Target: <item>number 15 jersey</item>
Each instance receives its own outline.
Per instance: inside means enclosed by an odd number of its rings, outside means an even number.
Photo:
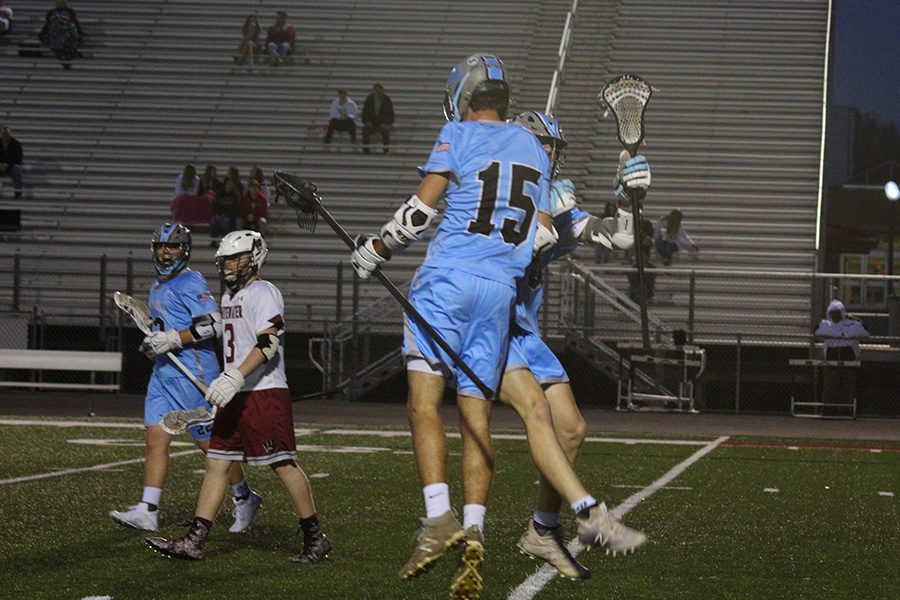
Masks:
[[[442,129],[426,165],[419,169],[422,174],[434,173],[447,175],[449,182],[446,191],[446,207],[442,220],[429,245],[423,267],[453,268],[489,279],[514,285],[514,279],[522,276],[531,259],[538,212],[551,213],[549,190],[549,160],[536,137],[519,125],[496,121],[447,122]]]

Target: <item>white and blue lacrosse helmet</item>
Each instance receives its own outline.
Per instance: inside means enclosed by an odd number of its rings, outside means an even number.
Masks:
[[[242,288],[251,277],[258,273],[267,255],[268,251],[266,244],[260,233],[250,230],[238,230],[229,233],[223,237],[215,255],[215,260],[218,272],[222,281],[233,293]],[[242,255],[246,255],[247,260],[241,260],[237,266],[231,270],[227,270],[225,263],[227,259]]]
[[[491,55],[472,55],[452,69],[447,81],[446,93],[443,105],[444,116],[449,121],[460,122],[473,98],[483,94],[489,94],[496,95],[503,100],[504,107],[508,105],[510,93],[502,61],[498,57]],[[505,118],[505,111],[500,118]]]
[[[150,246],[155,268],[160,275],[171,276],[177,273],[187,265],[190,257],[192,246],[191,231],[182,224],[163,223],[152,233]],[[174,257],[167,255],[160,256],[159,247],[165,244],[178,244],[180,248],[179,254]]]
[[[541,111],[530,110],[519,114],[512,118],[511,122],[516,123],[524,127],[537,137],[540,142],[551,147],[550,157],[551,163],[551,178],[556,178],[564,162],[567,142],[560,127],[558,119],[554,116]]]

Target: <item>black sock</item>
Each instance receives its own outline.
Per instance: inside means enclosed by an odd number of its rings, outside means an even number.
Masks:
[[[148,512],[154,512],[158,510],[158,505],[144,502],[147,506]]]
[[[317,514],[314,514],[307,518],[300,518],[299,523],[304,535],[304,538],[310,538],[315,536],[320,533],[320,526]]]
[[[556,530],[560,525],[553,527],[548,527],[536,521],[533,521],[534,528],[538,534],[542,536],[546,535],[550,532]]]
[[[585,507],[583,510],[578,512],[577,516],[583,519],[585,519],[589,517],[589,510],[599,505],[595,502],[589,506]]]
[[[196,522],[201,524],[205,526],[207,529],[211,529],[213,522],[210,520],[197,516],[196,515],[195,520]]]

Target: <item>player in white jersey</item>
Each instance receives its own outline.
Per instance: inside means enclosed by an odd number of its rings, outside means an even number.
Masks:
[[[201,381],[208,383],[218,376],[220,371],[214,351],[214,343],[221,334],[221,318],[219,309],[202,274],[187,268],[192,246],[191,232],[184,225],[164,223],[151,234],[151,253],[158,276],[150,288],[149,308],[155,330],[142,341],[141,350],[155,361],[145,400],[145,444],[144,485],[141,502],[122,511],[110,511],[109,516],[118,524],[143,530],[154,531],[158,528],[158,510],[168,469],[168,452],[173,437],[158,424],[168,411],[197,408],[205,405],[203,395],[174,365],[168,357],[170,352]],[[244,532],[250,527],[263,498],[246,484],[241,464],[234,463],[229,472],[229,482],[234,493],[234,522],[228,530],[234,533]],[[210,427],[198,426],[188,429],[198,447],[205,452],[209,449]]]
[[[505,122],[510,93],[502,63],[495,55],[473,55],[455,67],[448,77],[444,108],[447,120],[421,173],[423,178],[417,190],[383,227],[380,236],[360,237],[351,261],[362,278],[428,231],[442,195],[447,203],[441,223],[429,244],[427,256],[410,287],[409,301],[493,393],[497,388],[502,372],[515,296],[515,279],[523,275],[536,245],[553,236],[549,199],[549,162],[536,139],[516,125]],[[414,553],[399,573],[404,580],[415,576],[464,539],[463,561],[451,587],[452,597],[475,597],[483,582],[477,568],[484,556],[483,540],[484,518],[492,473],[492,451],[489,430],[490,405],[482,391],[417,324],[407,316],[403,341],[409,385],[408,414],[426,511]],[[461,527],[452,509],[446,473],[447,449],[446,434],[438,411],[446,384],[456,385],[461,435],[474,441],[463,446],[465,508]]]
[[[251,465],[267,465],[273,470],[287,490],[299,518],[304,537],[302,551],[291,559],[299,564],[321,562],[332,549],[332,544],[321,530],[308,478],[296,462],[296,440],[294,434],[291,398],[285,375],[284,358],[284,303],[280,289],[258,275],[267,253],[265,242],[258,232],[240,229],[224,236],[216,254],[216,263],[223,282],[229,290],[222,297],[224,372],[210,384],[205,400],[217,407],[204,478],[193,523],[185,536],[170,540],[156,537],[146,539],[149,546],[165,555],[180,559],[199,560],[205,557],[204,547],[215,517],[223,501],[229,465],[244,460]]]
[[[600,219],[576,207],[573,182],[557,178],[566,143],[556,118],[539,111],[529,111],[516,116],[513,120],[533,133],[544,146],[553,164],[552,196],[554,200],[553,219],[559,242],[539,256],[530,267],[528,276],[520,280],[517,295],[515,322],[512,328],[506,369],[501,386],[501,400],[532,408],[524,415],[531,445],[538,444],[543,461],[553,461],[549,466],[535,459],[542,471],[536,511],[518,545],[524,553],[546,561],[567,577],[581,579],[589,578],[591,573],[571,556],[563,541],[559,513],[562,498],[567,499],[576,515],[580,539],[583,544],[599,546],[614,554],[630,552],[646,540],[646,536],[623,525],[610,516],[605,505],[589,495],[571,466],[577,457],[585,434],[584,420],[575,402],[566,372],[552,351],[540,337],[538,315],[543,294],[540,275],[549,262],[570,253],[581,243],[601,244],[608,248],[628,249],[634,244],[630,215],[622,207],[618,216]],[[626,196],[625,189],[646,189],[650,182],[650,172],[645,157],[638,156],[624,162],[617,177],[617,193]],[[541,429],[530,425],[526,416],[537,421],[549,419],[556,439],[552,441],[546,437],[532,440],[531,429]]]

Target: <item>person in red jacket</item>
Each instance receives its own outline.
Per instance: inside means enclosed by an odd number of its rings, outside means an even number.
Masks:
[[[238,211],[236,222],[237,229],[248,229],[256,231],[264,235],[267,233],[267,222],[268,200],[259,181],[252,179],[248,183],[248,189],[242,196]]]

